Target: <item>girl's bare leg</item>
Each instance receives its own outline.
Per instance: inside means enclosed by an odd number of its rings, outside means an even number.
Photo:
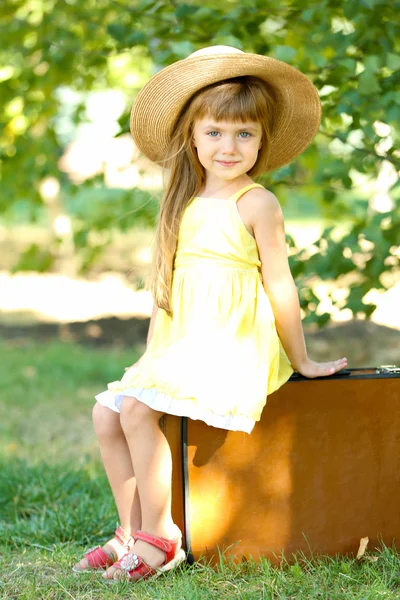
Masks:
[[[173,522],[171,512],[171,489],[172,461],[169,445],[159,426],[159,421],[163,413],[154,411],[134,398],[124,397],[121,407],[121,425],[128,443],[132,462],[136,477],[142,511],[142,530],[153,535],[170,539],[174,538],[176,534],[176,528]],[[138,539],[131,551],[139,556],[153,568],[160,566],[165,560],[164,552]],[[108,578],[121,577],[121,571],[111,566],[102,577]]]
[[[96,402],[93,409],[93,424],[99,441],[102,459],[115,501],[119,517],[120,524],[126,533],[127,539],[134,534],[136,530],[141,528],[141,512],[138,492],[128,444],[121,426],[119,414]],[[113,538],[102,547],[107,554],[114,554],[119,560],[128,550]],[[77,568],[87,568],[88,564],[86,556],[78,563]]]

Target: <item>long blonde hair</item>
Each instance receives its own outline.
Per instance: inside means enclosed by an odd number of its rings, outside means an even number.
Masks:
[[[256,176],[265,172],[269,157],[271,132],[275,101],[270,90],[262,80],[251,76],[245,76],[218,82],[202,89],[193,96],[182,110],[170,142],[169,152],[163,165],[169,170],[169,176],[160,205],[160,209],[155,238],[155,246],[152,267],[150,275],[150,288],[156,305],[164,310],[172,318],[171,293],[174,261],[180,224],[184,210],[191,200],[202,188],[205,182],[205,171],[198,158],[197,153],[192,143],[193,126],[195,121],[209,115],[218,122],[224,120],[236,122],[253,121],[259,122],[262,128],[262,145],[255,163],[248,173],[249,176]]]

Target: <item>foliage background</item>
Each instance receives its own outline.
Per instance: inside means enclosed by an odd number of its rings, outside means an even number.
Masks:
[[[333,306],[350,309],[355,317],[369,316],[376,307],[366,303],[365,294],[372,289],[384,290],[398,280],[400,225],[398,173],[399,168],[400,68],[398,24],[399,0],[324,0],[312,4],[303,0],[284,0],[278,4],[269,0],[228,0],[219,6],[209,0],[184,2],[144,0],[127,1],[91,0],[3,0],[0,9],[0,34],[3,42],[0,51],[0,175],[1,179],[0,208],[4,222],[48,223],[51,228],[54,214],[67,216],[71,246],[78,273],[85,273],[99,260],[105,247],[112,242],[115,230],[127,231],[136,226],[153,227],[157,216],[158,196],[144,189],[108,190],[102,174],[75,184],[60,168],[60,158],[80,127],[90,121],[86,100],[95,92],[114,89],[124,92],[125,108],[120,114],[118,135],[128,131],[129,109],[137,91],[155,71],[209,44],[225,44],[284,60],[309,75],[319,91],[323,107],[323,122],[313,145],[295,161],[263,179],[288,210],[295,199],[299,206],[332,220],[335,226],[324,231],[318,242],[301,251],[290,238],[291,264],[307,320],[322,324],[329,320],[329,313],[319,310],[320,297],[314,284],[325,281]],[[14,269],[56,270],[58,257],[65,249],[65,233],[55,230],[53,243],[44,249],[34,244],[15,260]],[[50,178],[58,191],[51,200],[45,197],[43,185]],[[384,213],[375,198],[383,191],[386,201]],[[94,242],[90,232],[102,233]]]

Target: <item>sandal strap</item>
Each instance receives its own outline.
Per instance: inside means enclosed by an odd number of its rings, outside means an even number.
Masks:
[[[126,531],[125,533],[124,529],[120,526],[116,529],[114,537],[119,541],[122,546],[129,550],[131,546],[135,542],[135,538],[131,536],[127,536]]]
[[[97,546],[86,551],[84,555],[87,559],[89,565],[91,569],[95,569],[104,568],[108,567],[114,564],[113,558],[108,555],[101,547]]]
[[[93,569],[106,568],[114,564],[115,559],[104,551],[102,547],[98,546],[94,547],[89,549],[83,554],[87,559],[90,568]],[[127,539],[127,535],[122,527],[118,527],[115,532],[115,537],[119,542],[124,547],[129,550],[135,539],[132,536]]]
[[[153,546],[161,550],[166,554],[166,558],[164,564],[166,564],[171,561],[174,557],[177,551],[177,547],[181,542],[181,536],[180,532],[176,538],[169,540],[165,538],[159,537],[154,536],[145,532],[141,530],[137,530],[135,536],[136,540],[140,540],[144,541]]]

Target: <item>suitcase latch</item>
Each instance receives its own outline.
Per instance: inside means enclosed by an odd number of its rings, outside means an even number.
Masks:
[[[400,367],[396,365],[382,365],[378,367],[377,366],[376,371],[378,373],[400,373]]]

